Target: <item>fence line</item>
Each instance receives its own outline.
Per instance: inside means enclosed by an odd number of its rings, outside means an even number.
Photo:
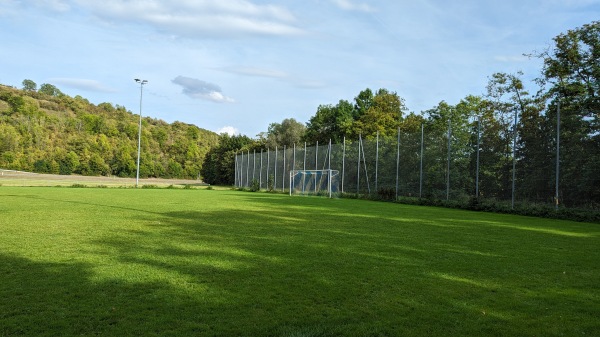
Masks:
[[[574,194],[572,184],[563,183],[559,191],[558,159],[549,157],[548,167],[543,176],[519,161],[514,137],[510,141],[513,147],[502,153],[495,153],[484,141],[481,122],[479,118],[466,135],[459,129],[453,131],[449,123],[447,130],[428,130],[427,134],[423,124],[418,132],[402,132],[398,128],[396,137],[381,138],[378,133],[375,139],[368,140],[359,135],[358,140],[350,141],[344,137],[342,144],[333,144],[309,146],[298,146],[261,150],[259,155],[248,150],[237,155],[235,159],[235,187],[250,187],[254,180],[261,190],[289,191],[291,170],[328,169],[341,172],[341,193],[376,196],[392,199],[402,197],[424,198],[462,202],[470,202],[474,199],[490,199],[510,202],[513,207],[517,201],[555,204],[564,191]],[[590,205],[598,204],[600,200],[589,200]],[[556,189],[545,185],[553,185],[556,180]]]

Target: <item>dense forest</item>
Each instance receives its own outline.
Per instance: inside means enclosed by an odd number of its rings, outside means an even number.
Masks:
[[[136,177],[136,167],[139,115],[134,115],[121,106],[115,106],[110,103],[92,104],[80,96],[70,97],[51,84],[44,83],[38,88],[32,80],[24,80],[22,89],[0,85],[0,168],[29,171],[41,173],[95,175],[112,175],[122,177]],[[199,178],[206,153],[218,143],[218,135],[193,125],[177,122],[169,124],[161,120],[144,117],[142,123],[140,177],[188,178],[195,179]]]
[[[386,89],[364,89],[351,101],[342,98],[336,105],[321,105],[305,125],[291,119],[270,125],[267,132],[254,139],[238,135],[210,150],[204,167],[211,170],[210,181],[233,184],[234,153],[259,151],[306,143],[310,145],[331,143],[340,144],[345,140],[355,141],[360,137],[369,141],[377,137],[383,142],[394,142],[399,132],[418,142],[423,127],[428,148],[437,153],[427,153],[424,157],[438,160],[426,163],[430,174],[446,175],[446,154],[453,158],[452,182],[465,185],[464,191],[471,191],[474,177],[477,135],[481,135],[479,152],[481,156],[481,189],[479,194],[503,200],[510,199],[516,183],[520,200],[550,201],[554,195],[557,176],[560,184],[560,199],[568,201],[572,205],[600,206],[600,86],[600,22],[593,22],[556,36],[548,49],[527,55],[544,61],[537,82],[526,88],[522,73],[491,73],[484,95],[468,95],[455,105],[442,101],[432,108],[418,114],[409,111],[400,95]]]

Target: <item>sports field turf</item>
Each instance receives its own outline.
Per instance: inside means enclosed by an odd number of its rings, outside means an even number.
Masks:
[[[357,200],[296,197],[276,194],[196,189],[126,189],[15,187],[0,187],[0,336],[454,336],[597,336],[600,330],[600,225]]]

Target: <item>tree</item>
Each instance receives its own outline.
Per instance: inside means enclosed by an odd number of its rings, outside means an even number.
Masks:
[[[550,86],[545,97],[551,100],[546,113],[549,134],[556,135],[556,130],[558,105],[560,101],[561,127],[560,160],[562,164],[560,172],[561,182],[569,180],[569,184],[561,184],[562,198],[566,203],[580,204],[586,200],[598,200],[600,196],[600,168],[597,164],[600,160],[600,43],[600,21],[596,21],[554,37],[554,47],[535,56],[544,60],[540,83]],[[552,139],[552,147],[556,150],[556,138]]]
[[[301,141],[307,128],[301,123],[292,118],[289,118],[284,120],[280,123],[271,123],[269,126],[266,139],[266,146],[269,148],[274,148],[277,146],[282,147],[286,146],[289,148]]]
[[[39,93],[45,94],[49,96],[57,97],[63,95],[61,91],[58,88],[51,84],[50,84],[45,83],[40,86]]]
[[[24,79],[22,83],[24,92],[25,91],[33,92],[37,91],[37,84],[33,81],[28,79]]]
[[[359,116],[352,128],[352,134],[356,139],[360,133],[364,138],[374,138],[378,132],[381,137],[391,137],[397,134],[397,129],[399,126],[404,113],[407,109],[402,98],[395,92],[390,92],[385,89],[379,89],[376,95],[369,101],[360,99],[356,105],[362,109],[366,107],[366,111],[359,113]]]
[[[307,124],[304,140],[315,145],[317,141],[322,144],[326,143],[330,140],[334,143],[342,143],[345,136],[348,135],[354,121],[354,114],[355,110],[353,105],[349,102],[345,100],[340,100],[335,106],[331,105],[320,105],[317,110],[316,114],[311,118]]]
[[[235,156],[238,151],[253,144],[253,140],[246,136],[240,135],[229,136],[228,134],[222,134],[219,140],[219,144],[211,149],[206,155],[204,163],[202,167],[201,174],[204,181],[210,184],[225,185],[234,185],[235,167]]]

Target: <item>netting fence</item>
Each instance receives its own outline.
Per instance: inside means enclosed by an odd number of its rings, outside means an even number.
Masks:
[[[557,178],[556,172],[561,170],[551,147],[543,156],[544,163],[543,167],[531,165],[524,155],[525,149],[515,148],[508,136],[504,146],[493,145],[478,126],[461,135],[455,134],[450,130],[426,130],[422,125],[420,130],[415,132],[398,132],[396,137],[351,140],[345,139],[342,144],[318,144],[310,147],[305,144],[259,151],[248,151],[237,154],[235,164],[235,186],[241,188],[249,187],[254,183],[262,190],[289,192],[290,184],[290,170],[339,170],[341,183],[338,193],[377,197],[385,199],[412,198],[423,198],[468,203],[474,199],[500,201],[510,203],[536,203],[575,207],[599,208],[600,201],[592,194],[582,196],[579,185],[591,186],[592,191],[600,185],[600,176],[587,172]]]

